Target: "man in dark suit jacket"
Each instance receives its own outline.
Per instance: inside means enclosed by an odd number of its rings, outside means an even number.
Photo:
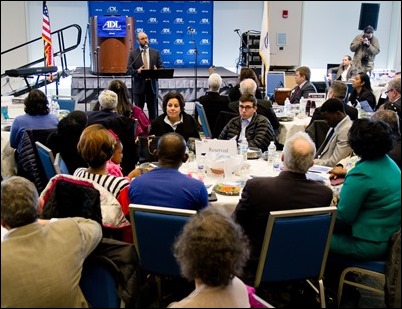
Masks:
[[[293,103],[299,103],[301,98],[307,98],[310,93],[317,93],[316,87],[310,82],[311,72],[308,66],[302,66],[298,68],[297,67],[295,74],[295,79],[297,86],[291,90],[290,102]]]
[[[158,92],[159,90],[158,79],[143,79],[140,72],[144,69],[148,69],[155,70],[160,68],[164,68],[159,51],[148,46],[148,36],[143,32],[139,32],[137,35],[137,40],[140,47],[132,51],[129,56],[128,62],[127,73],[133,75],[134,81],[132,88],[134,101],[133,103],[143,109],[145,102],[147,102],[148,116],[151,121],[157,117],[158,113]]]
[[[247,236],[249,237],[251,246],[251,256],[245,272],[246,276],[245,280],[250,283],[254,281],[256,270],[261,249],[268,217],[270,211],[283,210],[330,206],[333,194],[331,189],[323,184],[306,178],[306,172],[313,165],[313,161],[315,154],[315,146],[309,136],[304,132],[297,132],[285,142],[282,158],[284,165],[283,171],[277,177],[259,177],[248,180],[243,190],[241,198],[233,214],[234,219],[242,226]]]

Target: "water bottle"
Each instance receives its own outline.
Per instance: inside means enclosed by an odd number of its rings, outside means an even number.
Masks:
[[[315,111],[316,107],[316,103],[315,101],[311,101],[310,112],[310,116],[312,117]]]
[[[248,147],[248,143],[246,138],[243,138],[239,143],[239,154],[242,155],[244,160],[247,160],[247,153]]]
[[[57,116],[58,118],[59,114],[60,107],[57,101],[52,101],[50,104],[50,113],[51,113]]]
[[[289,98],[287,97],[284,103],[284,111],[286,115],[289,115],[291,111],[291,104]]]
[[[198,159],[197,157],[197,174],[198,180],[203,181],[204,181],[207,172],[206,159],[205,157],[201,155]]]
[[[276,152],[277,148],[274,141],[271,141],[269,146],[268,147],[268,163],[273,164],[275,162]]]
[[[312,100],[307,100],[305,111],[305,113],[307,116],[311,116],[310,115],[311,101]]]

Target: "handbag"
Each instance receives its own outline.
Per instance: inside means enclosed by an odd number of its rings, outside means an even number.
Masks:
[[[156,157],[155,152],[157,148],[157,144],[159,140],[160,137],[156,136],[150,136],[146,137],[142,136],[138,136],[138,149],[139,153],[138,155],[139,159],[139,163],[152,162],[158,161]]]

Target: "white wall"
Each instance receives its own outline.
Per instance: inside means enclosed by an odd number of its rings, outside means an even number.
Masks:
[[[350,43],[356,34],[360,33],[358,26],[361,4],[365,1],[344,1],[338,2],[316,1],[303,1],[302,12],[302,24],[294,29],[286,29],[290,31],[301,32],[300,62],[293,65],[306,65],[312,68],[325,68],[327,63],[340,62],[344,54],[351,54],[349,47]],[[239,56],[240,38],[234,29],[238,29],[242,32],[250,30],[260,30],[263,7],[263,1],[214,1],[214,48],[213,61],[216,66],[235,68],[236,60]],[[42,21],[42,1],[29,1],[21,2],[1,1],[2,11],[2,51],[19,44],[40,36]],[[374,34],[380,39],[381,51],[376,60],[376,67],[400,70],[400,57],[401,53],[400,42],[401,29],[400,22],[400,1],[376,1],[381,4],[378,25],[378,29]],[[53,31],[74,23],[79,24],[82,28],[82,42],[88,20],[87,1],[48,1],[52,29]],[[69,66],[83,66],[83,51],[82,46],[67,54],[67,61]],[[2,72],[9,68],[14,68],[26,64],[26,57],[18,55],[10,61],[3,62],[3,55],[1,64]],[[270,6],[278,6],[280,11],[285,8],[292,12],[291,2],[279,1],[272,1]],[[35,47],[29,51],[30,62],[42,56],[42,47]],[[87,47],[86,58],[86,67],[90,64],[89,51]],[[274,33],[276,24],[271,24],[270,29]],[[74,41],[75,37],[69,40]]]

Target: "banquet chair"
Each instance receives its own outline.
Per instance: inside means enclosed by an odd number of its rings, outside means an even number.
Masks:
[[[62,158],[60,153],[57,153],[55,157],[53,165],[54,165],[54,168],[57,174],[70,174],[70,173],[67,166],[65,162]]]
[[[80,282],[80,287],[87,301],[91,308],[122,308],[122,301],[117,292],[117,284],[116,275],[108,265],[100,259],[91,258],[85,261]]]
[[[226,111],[220,111],[217,118],[216,122],[214,126],[213,133],[213,138],[218,138],[223,129],[228,122],[233,118],[239,116],[239,113],[230,112]]]
[[[337,296],[338,308],[342,300],[343,289],[344,285],[350,285],[359,288],[367,290],[384,296],[384,287],[380,288],[368,285],[363,282],[356,282],[352,280],[347,279],[346,275],[353,273],[353,274],[369,276],[374,279],[378,281],[385,281],[385,272],[386,262],[381,260],[365,261],[349,260],[345,260],[344,263],[348,265],[342,272],[340,278],[338,287]]]
[[[129,210],[133,235],[133,241],[138,253],[141,268],[146,273],[155,275],[157,280],[158,290],[158,301],[161,302],[163,294],[162,282],[161,277],[181,277],[180,269],[173,254],[173,244],[175,239],[182,230],[184,225],[186,224],[190,217],[196,214],[195,210],[180,209],[176,208],[154,206],[150,205],[130,204]]]
[[[51,149],[47,147],[38,141],[35,142],[36,147],[41,163],[46,175],[47,179],[48,180],[49,180],[54,176],[56,175],[56,171],[54,165],[54,158]]]
[[[316,145],[316,149],[320,149],[319,148],[324,141],[326,137],[327,133],[330,128],[328,124],[325,120],[314,120],[312,124],[307,127],[305,131],[311,137],[315,144]]]
[[[400,290],[400,260],[401,256],[400,252],[401,238],[400,240],[401,228],[391,237],[389,244],[389,248],[387,253],[387,257],[383,260],[362,261],[358,260],[346,259],[338,257],[336,262],[341,264],[344,268],[341,274],[339,281],[337,299],[339,307],[342,297],[344,285],[349,285],[375,293],[386,298],[384,300],[388,308],[396,307],[395,308],[400,307],[400,296],[399,299],[399,305],[388,304],[396,299],[395,295],[390,295]],[[347,278],[348,274],[355,274],[365,276],[374,280],[360,280],[356,282]],[[381,283],[385,281],[385,286],[378,287],[373,284],[376,281]],[[399,275],[399,286],[398,283],[390,282]],[[395,278],[389,278],[390,273]]]
[[[265,234],[258,264],[254,285],[255,289],[259,287],[261,283],[276,282],[282,282],[298,280],[306,280],[320,297],[320,303],[322,308],[326,307],[323,277],[331,239],[336,216],[336,206],[329,206],[327,207],[311,208],[277,211],[271,211],[267,222]],[[318,281],[319,288],[317,289],[311,281],[314,280]]]

